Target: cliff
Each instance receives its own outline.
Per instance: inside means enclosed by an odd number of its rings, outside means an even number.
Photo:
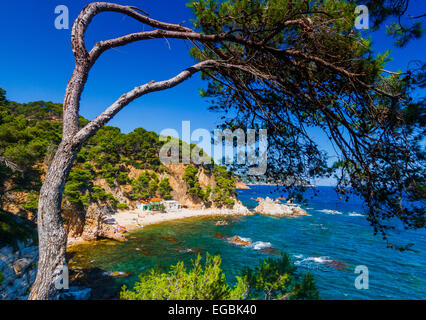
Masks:
[[[223,167],[215,165],[203,165],[163,164],[159,158],[159,152],[164,143],[156,133],[139,128],[128,134],[122,133],[119,128],[107,126],[100,129],[93,137],[89,139],[78,154],[64,189],[63,195],[62,212],[67,231],[70,237],[82,237],[89,240],[107,237],[119,240],[124,238],[120,230],[116,230],[103,222],[105,216],[123,209],[134,209],[138,200],[143,200],[154,197],[177,200],[185,207],[190,209],[213,208],[231,208],[236,204],[240,204],[236,197],[235,188],[235,177]],[[2,100],[0,106],[0,208],[17,215],[36,222],[39,192],[50,162],[60,141],[62,130],[62,105],[41,101],[24,104]],[[89,122],[80,116],[80,127]],[[197,146],[191,145],[191,150]],[[179,141],[180,146],[184,143]]]

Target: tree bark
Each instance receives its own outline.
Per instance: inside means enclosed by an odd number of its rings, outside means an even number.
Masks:
[[[54,283],[60,283],[61,276],[64,266],[66,266],[65,256],[67,241],[67,235],[62,222],[61,209],[62,193],[76,154],[78,151],[78,147],[62,142],[59,147],[50,166],[43,185],[40,191],[38,210],[39,259],[37,276],[32,288],[29,299],[34,300],[57,299],[59,292]]]

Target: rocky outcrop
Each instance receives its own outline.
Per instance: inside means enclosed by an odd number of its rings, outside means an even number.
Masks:
[[[1,281],[0,286],[0,300],[24,300],[28,297],[31,285],[35,279],[37,268],[36,266],[38,257],[38,247],[19,241],[18,244],[18,248],[15,249],[11,246],[5,246],[0,249],[0,277]]]
[[[112,225],[107,224],[104,220],[107,215],[113,213],[114,211],[111,207],[97,203],[92,203],[88,208],[86,212],[85,222],[83,231],[81,235],[81,238],[86,241],[95,240],[102,238],[113,239],[113,240],[124,241],[125,237],[122,229],[117,229]]]
[[[245,184],[241,181],[237,182],[236,183],[236,189],[250,189],[250,187]]]
[[[247,246],[251,244],[251,243],[252,242],[247,239],[242,238],[238,236],[235,236],[231,238],[231,242],[234,244],[241,246]]]
[[[185,207],[192,209],[200,209],[204,207],[204,204],[200,200],[190,196],[187,193],[187,185],[183,178],[185,171],[187,165],[180,163],[178,164],[165,164],[167,171],[167,173],[163,175],[169,178],[170,184],[173,189],[172,193],[173,199],[178,201]],[[197,174],[198,179],[201,187],[205,190],[209,184],[212,189],[216,186],[216,182],[212,173],[207,172],[204,168],[200,167]]]
[[[257,213],[267,215],[287,217],[292,217],[303,216],[307,215],[306,211],[301,208],[297,206],[292,206],[281,204],[279,200],[274,200],[268,197],[264,198],[266,199],[261,198],[255,199],[259,202],[258,205],[254,210]]]

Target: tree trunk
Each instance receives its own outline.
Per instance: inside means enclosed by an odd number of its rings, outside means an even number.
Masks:
[[[62,142],[59,146],[51,164],[40,192],[37,222],[38,226],[39,248],[39,258],[37,275],[30,294],[29,299],[34,300],[57,299],[59,292],[54,284],[60,283],[63,267],[66,266],[65,256],[67,241],[67,235],[62,222],[61,211],[61,205],[63,189],[73,163],[78,147]]]

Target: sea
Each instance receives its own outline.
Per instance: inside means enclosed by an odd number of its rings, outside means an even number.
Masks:
[[[226,218],[228,225],[216,225],[218,217],[183,219],[145,227],[129,234],[127,242],[119,243],[108,240],[74,246],[69,253],[72,267],[95,270],[105,275],[119,271],[124,276],[105,279],[101,277],[92,277],[87,284],[93,288],[94,298],[117,298],[123,284],[131,288],[141,272],[157,266],[169,267],[182,259],[189,267],[198,254],[220,254],[222,261],[222,267],[230,284],[235,283],[235,278],[244,267],[255,267],[259,261],[268,257],[279,258],[281,252],[288,253],[299,271],[313,273],[321,298],[329,300],[366,299],[426,299],[426,230],[404,230],[398,227],[391,234],[391,242],[403,245],[410,244],[410,250],[401,251],[390,248],[380,235],[376,235],[366,218],[366,209],[361,200],[354,196],[347,201],[342,200],[332,187],[311,187],[305,192],[306,203],[302,205],[309,215],[296,218],[281,218],[259,215]],[[285,193],[274,186],[261,186],[257,185],[248,190],[238,190],[238,197],[248,208],[253,208],[257,205],[256,198],[268,196],[272,198],[285,197]],[[251,240],[251,245],[244,247],[233,244],[230,240],[234,235]]]

